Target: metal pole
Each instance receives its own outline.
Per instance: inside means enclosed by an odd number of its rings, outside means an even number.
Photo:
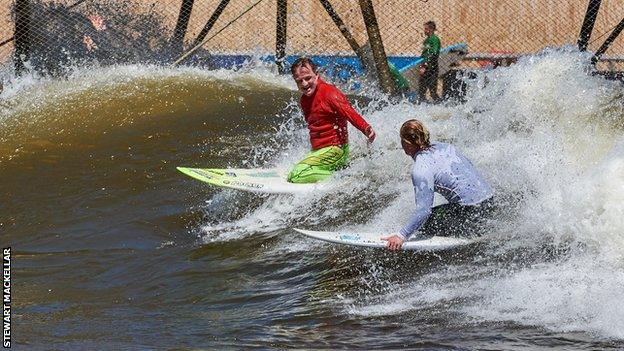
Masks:
[[[603,55],[612,43],[620,34],[624,29],[624,18],[623,18],[610,35],[600,47],[592,58],[591,62],[595,65],[600,57],[601,56]]]
[[[203,41],[206,36],[215,23],[223,12],[226,7],[231,0],[222,0],[219,4],[206,24],[194,42],[192,46],[196,46]]]
[[[253,9],[255,7],[260,4],[264,0],[258,0],[253,4],[224,26],[218,31],[210,37],[201,41],[174,62],[173,61],[172,66],[176,66],[185,60],[189,57],[202,46],[206,44],[210,40],[218,35],[227,28]]]
[[[388,64],[386,55],[373,7],[372,0],[359,0],[360,6],[366,27],[375,63],[376,70],[381,87],[384,92],[392,95],[396,94],[396,87],[392,78]]]
[[[285,59],[286,55],[287,33],[287,0],[277,0],[276,35],[276,63],[280,74],[284,74],[287,72]]]
[[[368,62],[365,52],[357,42],[348,29],[346,25],[334,9],[330,2],[327,0],[319,0],[322,5],[325,9],[335,24],[341,32],[348,43],[352,49],[356,54],[364,67]]]
[[[588,6],[586,12],[584,19],[579,36],[578,42],[578,46],[580,51],[586,51],[587,49],[588,43],[592,33],[598,12],[601,4],[601,0],[589,0]]]
[[[183,41],[186,34],[192,10],[194,4],[194,0],[183,0],[180,9],[176,25],[172,39],[171,43],[173,48],[178,51],[181,51],[183,46]]]
[[[30,57],[31,39],[31,9],[29,0],[16,0],[15,5],[15,31],[14,29],[15,46],[14,63],[16,72],[19,76],[25,70],[25,66],[24,62],[28,61]]]

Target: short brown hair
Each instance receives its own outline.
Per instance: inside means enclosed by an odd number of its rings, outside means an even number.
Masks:
[[[426,21],[424,25],[429,27],[433,29],[435,32],[436,28],[436,23],[433,21]]]
[[[420,150],[426,149],[430,147],[430,136],[429,132],[423,124],[419,121],[415,119],[411,119],[405,122],[404,122],[400,129],[400,136],[402,141],[414,146],[415,146]]]
[[[314,73],[318,73],[318,67],[310,58],[306,57],[300,57],[294,61],[290,68],[291,74],[294,75],[296,70],[301,67],[306,66],[306,65],[310,67]]]

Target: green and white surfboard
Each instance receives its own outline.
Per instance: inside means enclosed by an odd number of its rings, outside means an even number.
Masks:
[[[277,169],[225,169],[176,167],[179,171],[191,177],[214,186],[235,189],[257,193],[280,194],[290,194],[303,193],[322,189],[327,186],[327,183],[304,184],[294,184],[287,181],[287,175],[285,170]]]

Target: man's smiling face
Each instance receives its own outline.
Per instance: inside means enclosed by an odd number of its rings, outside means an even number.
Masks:
[[[308,65],[304,65],[297,68],[293,74],[293,78],[295,81],[300,92],[304,95],[309,96],[313,95],[317,87],[319,75]]]

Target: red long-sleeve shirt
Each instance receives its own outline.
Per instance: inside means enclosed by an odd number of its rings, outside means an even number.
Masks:
[[[364,134],[369,125],[355,110],[341,91],[333,85],[329,84],[318,78],[318,83],[314,94],[309,97],[304,95],[301,97],[300,104],[309,129],[312,148],[314,150],[329,146],[340,146],[348,143],[348,135],[347,120]]]

